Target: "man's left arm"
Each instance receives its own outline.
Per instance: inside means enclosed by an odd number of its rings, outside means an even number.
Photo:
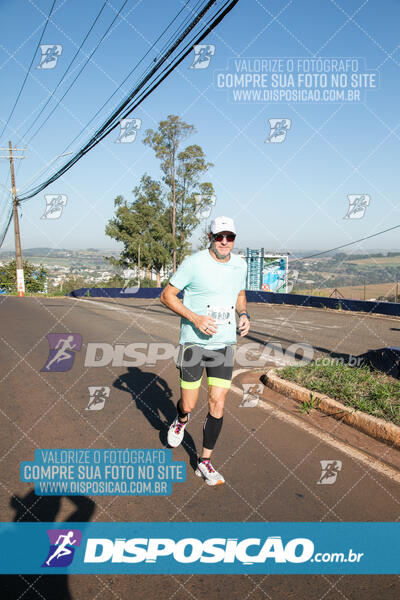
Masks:
[[[236,306],[236,310],[239,316],[239,320],[238,327],[240,334],[243,338],[249,332],[250,326],[250,318],[247,312],[247,302],[245,292],[245,290],[241,290],[238,295]]]

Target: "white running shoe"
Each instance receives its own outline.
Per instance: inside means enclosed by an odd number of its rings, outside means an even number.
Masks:
[[[187,424],[190,418],[188,413],[187,421],[183,423],[180,422],[177,415],[172,424],[169,428],[167,437],[168,445],[174,448],[180,445],[183,439],[184,435],[184,431]]]
[[[211,486],[223,484],[225,481],[222,475],[214,469],[209,459],[198,463],[195,473],[196,475],[203,478],[207,484]]]

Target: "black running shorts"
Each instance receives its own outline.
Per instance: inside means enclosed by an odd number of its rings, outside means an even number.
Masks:
[[[204,348],[195,344],[185,343],[180,348],[177,362],[177,366],[180,371],[180,384],[182,389],[196,389],[200,387],[202,379],[204,368],[206,368],[207,378],[208,385],[230,389],[231,383],[234,360],[234,354],[232,346],[226,346],[220,349],[213,350]]]

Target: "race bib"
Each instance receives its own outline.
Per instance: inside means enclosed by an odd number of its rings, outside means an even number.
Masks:
[[[225,325],[234,322],[234,306],[229,307],[223,306],[215,306],[207,305],[207,316],[210,316],[215,319],[217,325]]]

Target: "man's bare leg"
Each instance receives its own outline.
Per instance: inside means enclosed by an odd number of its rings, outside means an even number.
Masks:
[[[189,413],[193,411],[197,403],[199,395],[200,387],[195,389],[187,389],[181,388],[181,398],[179,402],[180,408],[183,413]],[[186,422],[188,417],[180,419],[181,422]]]
[[[184,430],[189,419],[190,414],[195,407],[199,396],[200,387],[192,389],[181,388],[181,397],[177,404],[177,416],[169,428],[167,438],[169,446],[176,447],[182,442],[184,435]]]

